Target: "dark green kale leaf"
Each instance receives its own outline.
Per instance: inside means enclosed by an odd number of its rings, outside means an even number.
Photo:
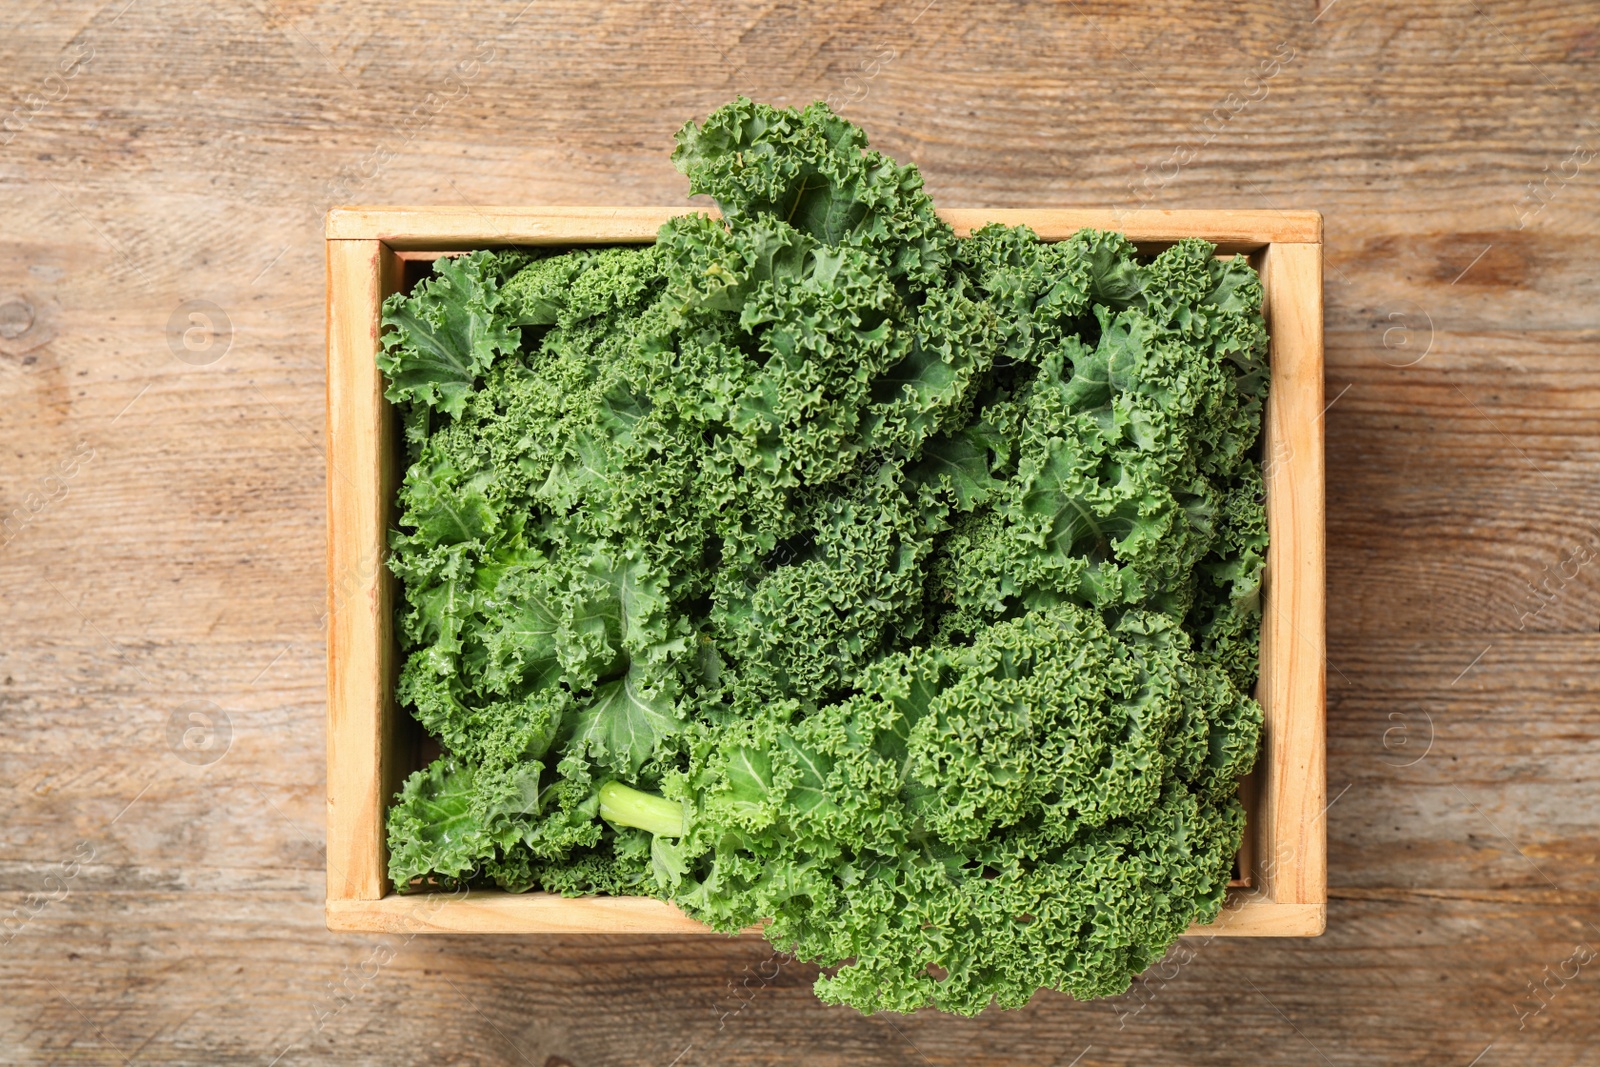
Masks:
[[[786,111],[740,99],[680,131],[674,162],[723,214],[675,217],[648,247],[476,253],[435,263],[433,275],[386,306],[382,366],[406,419],[407,463],[389,564],[403,583],[401,702],[445,751],[408,780],[389,816],[390,874],[398,886],[493,883],[511,891],[652,893],[727,931],[765,920],[771,940],[831,969],[818,994],[869,1011],[1021,1006],[1041,987],[1087,997],[1119,992],[1190,924],[1217,916],[1243,828],[1235,787],[1257,758],[1262,711],[1253,701],[1266,530],[1257,442],[1267,381],[1260,283],[1247,263],[1190,240],[1149,258],[1120,235],[1088,231],[1047,243],[1024,227],[989,226],[961,239],[936,214],[916,172],[867,149],[865,135],[822,105]]]

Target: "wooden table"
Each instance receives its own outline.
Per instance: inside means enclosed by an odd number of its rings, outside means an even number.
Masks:
[[[1600,14],[1591,6],[1462,3],[1192,6],[1154,15],[1112,4],[698,5],[493,5],[285,0],[34,2],[8,8],[0,56],[10,115],[0,122],[0,404],[3,633],[0,649],[0,1062],[674,1064],[1594,1064],[1600,1056],[1600,802],[1599,567],[1600,269],[1596,268]],[[978,1018],[867,1018],[814,1001],[807,966],[774,962],[762,942],[696,938],[337,937],[322,929],[324,598],[322,214],[332,203],[677,203],[686,188],[667,158],[674,130],[739,92],[788,104],[828,96],[894,157],[917,162],[945,206],[1307,207],[1326,213],[1330,925],[1320,940],[1183,942],[1191,959],[1098,1004],[1043,993],[1026,1010]]]

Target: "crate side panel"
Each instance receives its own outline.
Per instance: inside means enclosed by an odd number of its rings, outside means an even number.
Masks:
[[[328,928],[348,932],[476,934],[709,934],[716,933],[671,904],[647,897],[599,897],[567,898],[545,893],[511,894],[489,891],[401,896],[391,894],[379,900],[345,900],[328,902]],[[1215,924],[1190,927],[1185,937],[1283,936],[1292,937],[1314,936],[1323,930],[1325,905],[1277,903],[1259,892],[1234,888]],[[742,931],[745,936],[760,935],[760,926]]]
[[[327,214],[325,232],[329,239],[379,240],[395,251],[435,250],[513,245],[584,245],[653,242],[660,226],[673,217],[695,211],[695,207],[654,206],[623,208],[574,207],[353,207],[333,209]]]
[[[388,511],[395,487],[390,409],[384,400],[376,362],[385,252],[376,241],[331,241],[327,243],[328,282],[327,301],[328,665],[328,899],[377,899],[383,895],[382,816],[384,751],[392,726],[393,594],[383,561]]]
[[[1183,936],[1194,938],[1232,937],[1314,937],[1324,933],[1326,922],[1326,905],[1322,903],[1298,903],[1276,902],[1257,890],[1231,889],[1223,909],[1214,923],[1204,926],[1194,925]]]
[[[486,206],[482,207],[353,207],[333,209],[326,218],[326,235],[330,238],[380,240],[395,250],[440,250],[467,246],[641,243],[652,241],[659,226],[673,216],[709,208],[660,206],[623,208]],[[1245,210],[1002,209],[958,208],[938,212],[958,233],[965,234],[989,222],[1030,226],[1045,240],[1064,239],[1083,227],[1124,232],[1132,241],[1160,245],[1191,237],[1207,238],[1225,252],[1251,252],[1275,242],[1315,242],[1321,239],[1321,215],[1314,211]]]
[[[1273,244],[1262,257],[1271,353],[1271,389],[1266,412],[1263,456],[1270,538],[1265,577],[1261,676],[1257,692],[1265,714],[1264,750],[1259,776],[1256,884],[1279,903],[1320,904],[1326,901],[1325,780],[1325,554],[1321,248],[1319,244]]]
[[[648,897],[591,897],[567,898],[547,893],[512,894],[490,891],[385,896],[382,900],[329,902],[328,927],[337,930],[401,933],[497,933],[708,934],[715,932],[669,903]]]
[[[942,210],[938,213],[962,236],[990,222],[1028,226],[1046,241],[1062,240],[1085,228],[1121,232],[1137,245],[1164,246],[1186,238],[1205,238],[1226,254],[1255,252],[1274,242],[1320,241],[1322,216],[1316,211],[1248,210],[997,209],[959,208]]]

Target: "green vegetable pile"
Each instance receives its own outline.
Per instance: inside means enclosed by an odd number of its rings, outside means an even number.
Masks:
[[[490,882],[511,891],[658,895],[724,932],[763,922],[772,942],[824,967],[819,996],[867,1011],[1020,1007],[1041,987],[1083,998],[1119,993],[1193,922],[1217,916],[1244,823],[1235,785],[1256,759],[1262,713],[1253,699],[1265,530],[1257,439],[1267,378],[1259,280],[1247,263],[1190,240],[1147,259],[1120,235],[1088,231],[1048,244],[1026,228],[990,226],[961,239],[937,215],[916,171],[868,150],[863,133],[821,105],[780,111],[742,98],[680,131],[673,161],[722,216],[684,215],[664,225],[652,247],[487,251],[441,260],[412,293],[388,302],[380,363],[403,418],[408,465],[389,564],[404,582],[402,699],[446,753],[407,781],[389,815],[390,875],[401,889]]]

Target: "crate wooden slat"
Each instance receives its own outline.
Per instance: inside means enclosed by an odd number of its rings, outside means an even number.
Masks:
[[[1275,243],[1264,252],[1262,268],[1271,351],[1271,383],[1264,430],[1264,467],[1270,540],[1266,562],[1259,698],[1266,713],[1263,755],[1260,764],[1254,885],[1281,903],[1326,904],[1325,771],[1325,553],[1321,243]]]
[[[393,696],[399,656],[393,633],[394,582],[382,564],[398,475],[397,427],[375,364],[383,297],[401,288],[408,255],[494,246],[646,243],[679,208],[400,208],[338,208],[327,215],[328,309],[328,927],[333,930],[478,933],[681,933],[707,930],[668,903],[642,897],[569,899],[542,893],[394,894],[385,876],[383,810],[405,772],[410,751]],[[1223,252],[1248,254],[1261,273],[1270,339],[1271,387],[1262,434],[1270,543],[1264,583],[1260,699],[1265,715],[1263,753],[1254,778],[1254,802],[1240,858],[1249,883],[1232,886],[1218,921],[1189,931],[1194,936],[1316,936],[1324,929],[1326,903],[1323,378],[1320,214],[1309,211],[1166,211],[959,209],[940,213],[961,234],[989,222],[1028,225],[1049,241],[1088,227],[1120,230],[1148,251],[1191,236],[1211,240]]]
[[[329,239],[377,240],[397,251],[442,250],[499,245],[581,245],[650,242],[664,219],[696,208],[647,207],[627,208],[562,207],[404,208],[347,207],[329,211],[324,235]],[[1223,252],[1255,252],[1277,242],[1321,243],[1321,215],[1316,211],[1205,210],[962,209],[941,210],[940,214],[962,235],[989,222],[1030,225],[1044,240],[1060,240],[1085,227],[1118,230],[1137,243],[1163,244],[1190,237],[1209,239]]]
[[[448,893],[393,895],[377,900],[328,900],[327,925],[331,930],[359,931],[469,933],[705,933],[708,929],[669,903],[646,897],[600,897],[567,898],[547,893],[512,894],[492,891],[477,891],[461,894]]]
[[[708,929],[667,902],[645,897],[599,897],[567,898],[545,893],[513,894],[490,891],[463,893],[392,895],[376,900],[328,900],[326,921],[330,930],[349,932],[439,933],[624,933],[708,933]],[[1231,892],[1226,909],[1215,924],[1193,928],[1191,936],[1316,936],[1323,931],[1324,904],[1279,902],[1262,893],[1245,890]],[[759,937],[759,928],[751,928],[744,934]]]
[[[373,899],[385,893],[382,824],[387,776],[384,765],[394,708],[388,676],[394,659],[392,586],[382,565],[390,503],[396,484],[390,419],[374,357],[380,325],[378,307],[388,286],[399,283],[385,271],[386,248],[378,241],[332,241],[327,244],[328,283],[327,292],[328,366],[327,370],[328,614],[327,844],[328,900]]]

